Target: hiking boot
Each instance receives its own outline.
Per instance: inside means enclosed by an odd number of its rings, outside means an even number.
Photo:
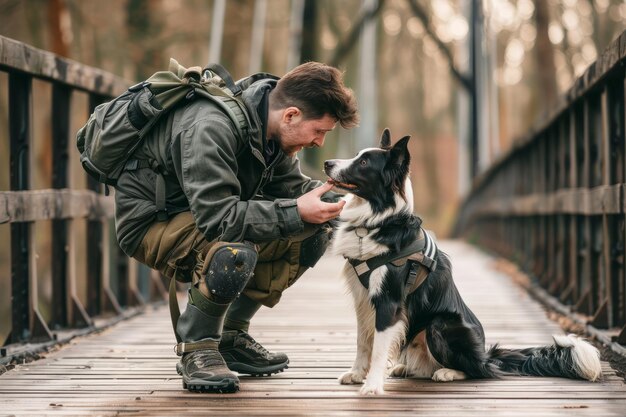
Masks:
[[[206,350],[199,350],[184,354],[181,360],[176,367],[178,373],[182,375],[183,387],[193,392],[222,392],[227,393],[239,391],[239,379],[228,369],[224,360],[218,351],[213,349]]]
[[[219,344],[219,351],[230,370],[249,375],[256,376],[270,375],[276,373],[281,372],[288,367],[289,360],[286,354],[278,352],[274,353],[269,351],[256,341],[246,332],[238,330],[231,330],[227,331],[223,331],[221,340]]]

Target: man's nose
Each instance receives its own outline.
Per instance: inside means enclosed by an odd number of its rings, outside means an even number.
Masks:
[[[321,135],[314,139],[313,142],[316,147],[321,147],[324,145],[325,139],[325,135]]]

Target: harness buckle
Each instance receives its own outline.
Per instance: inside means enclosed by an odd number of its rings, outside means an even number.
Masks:
[[[417,271],[419,267],[419,264],[415,261],[410,261],[411,266],[410,267],[409,273],[407,278],[406,287],[408,289],[412,288],[416,281],[417,275]]]

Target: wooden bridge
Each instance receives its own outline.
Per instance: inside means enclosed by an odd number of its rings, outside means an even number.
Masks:
[[[129,83],[103,72],[0,36],[0,72],[7,75],[10,116],[10,190],[0,191],[0,223],[9,223],[11,242],[11,331],[0,355],[0,415],[161,415],[186,414],[273,415],[401,415],[405,414],[452,415],[626,415],[626,391],[623,368],[612,369],[608,358],[623,362],[626,343],[626,271],[624,267],[626,233],[625,86],[626,37],[624,33],[581,77],[553,113],[479,178],[459,214],[456,235],[508,260],[498,260],[461,240],[440,242],[443,249],[452,255],[459,290],[486,327],[487,342],[522,347],[551,343],[551,336],[572,328],[593,340],[604,353],[604,378],[598,383],[551,378],[508,377],[501,380],[442,383],[420,380],[388,380],[385,397],[362,397],[355,386],[338,386],[336,379],[354,359],[356,334],[354,314],[337,274],[341,261],[328,255],[293,288],[275,309],[261,311],[250,330],[264,345],[290,354],[291,368],[271,378],[242,378],[242,391],[233,395],[204,395],[185,392],[174,369],[176,359],[161,277],[125,258],[111,237],[113,206],[100,185],[87,180],[82,187],[70,173],[75,162],[72,125],[83,123],[92,108],[124,90]],[[31,189],[31,150],[36,142],[31,127],[33,82],[50,84],[52,188]],[[52,237],[51,276],[52,300],[50,312],[42,315],[37,290],[38,275],[33,236],[35,227],[49,221]],[[86,104],[81,112],[76,109],[77,102]]]
[[[437,383],[429,380],[389,379],[385,387],[387,395],[379,397],[359,396],[359,387],[338,385],[337,376],[349,369],[355,356],[356,322],[350,299],[338,274],[342,262],[341,258],[327,256],[296,285],[285,293],[283,301],[273,309],[262,309],[251,325],[251,333],[267,347],[289,353],[291,366],[283,373],[267,378],[242,377],[240,393],[215,395],[190,393],[182,389],[181,380],[174,368],[177,358],[173,352],[174,340],[166,305],[148,310],[143,314],[115,325],[100,333],[75,339],[70,344],[43,356],[40,360],[17,366],[0,377],[0,415],[7,412],[11,415],[243,415],[247,416],[280,415],[290,416],[417,415],[495,415],[528,417],[558,415],[577,416],[624,416],[626,408],[626,386],[622,377],[617,376],[607,362],[603,363],[604,378],[598,383],[552,378],[511,377],[495,380]],[[551,335],[563,333],[558,325],[546,317],[545,311],[504,274],[494,269],[494,259],[475,248],[459,241],[445,241],[439,246],[451,255],[458,285],[463,296],[484,324],[488,343],[500,342],[507,346],[520,348],[551,343]]]

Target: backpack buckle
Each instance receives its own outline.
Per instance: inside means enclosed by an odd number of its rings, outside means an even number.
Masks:
[[[156,220],[159,222],[163,222],[168,220],[168,218],[169,218],[167,209],[160,210],[156,209],[158,210],[155,210],[156,216]]]
[[[139,161],[135,159],[133,159],[127,161],[124,167],[124,170],[129,171],[133,171],[138,169],[139,165]]]
[[[128,91],[133,92],[137,92],[142,90],[146,87],[150,87],[151,85],[151,83],[147,81],[143,81],[141,82],[136,84],[128,88]]]

